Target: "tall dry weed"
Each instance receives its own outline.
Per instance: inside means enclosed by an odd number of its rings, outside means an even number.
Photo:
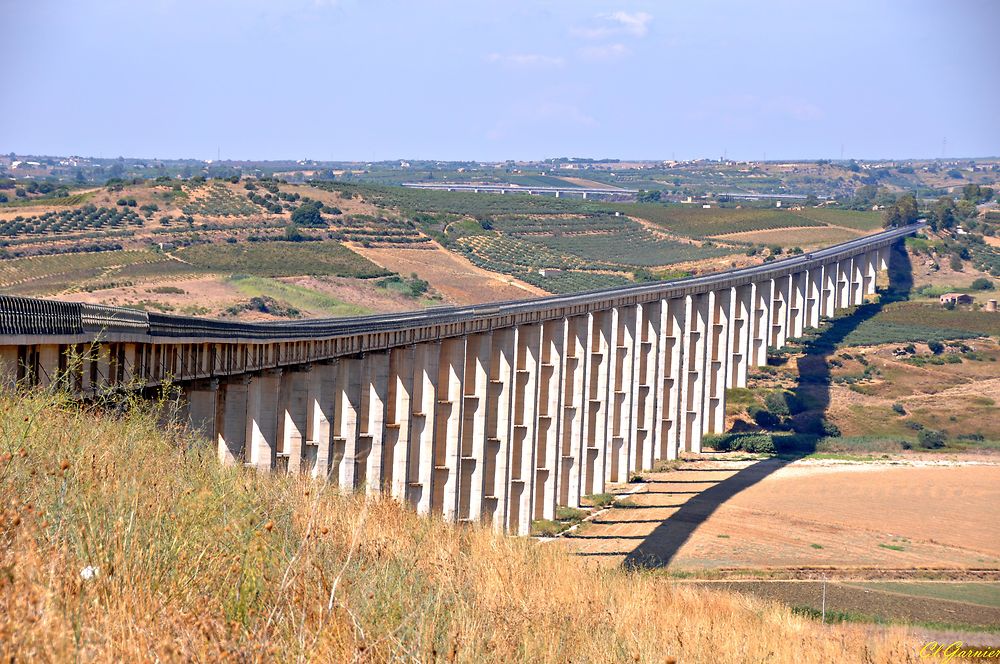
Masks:
[[[164,427],[157,409],[133,404],[115,416],[87,411],[56,393],[0,394],[0,650],[21,661],[438,661],[663,662],[673,658],[685,662],[916,662],[915,649],[901,630],[874,637],[860,627],[824,627],[794,615],[785,607],[752,598],[679,587],[656,575],[600,569],[555,547],[495,534],[485,528],[451,526],[433,518],[422,518],[389,500],[337,495],[334,489],[303,477],[263,476],[250,469],[220,467],[210,446],[177,427]]]

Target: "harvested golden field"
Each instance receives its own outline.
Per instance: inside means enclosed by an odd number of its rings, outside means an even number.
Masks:
[[[692,461],[677,470],[651,474],[639,493],[627,500],[627,507],[608,510],[567,539],[569,549],[609,564],[668,565],[673,571],[727,569],[763,570],[809,568],[836,569],[865,578],[875,568],[905,575],[907,570],[942,569],[954,572],[985,568],[1000,571],[1000,537],[995,528],[996,505],[1000,503],[1000,465],[993,463],[934,462],[897,459],[891,463],[855,463],[809,460],[792,463],[773,459],[753,462]]]
[[[4,506],[0,527],[0,649],[5,659],[32,661],[436,661],[666,662],[829,661],[917,662],[919,643],[902,628],[874,634],[859,626],[821,626],[772,601],[681,587],[658,575],[594,567],[556,547],[500,535],[476,526],[460,528],[414,514],[389,500],[336,495],[331,488],[303,478],[260,475],[249,469],[220,467],[210,446],[176,429],[160,430],[157,414],[139,408],[115,418],[83,411],[57,396],[0,394],[0,434],[5,442],[0,493]]]
[[[864,232],[844,227],[834,226],[786,228],[766,230],[759,230],[711,236],[716,239],[747,242],[785,247],[800,247],[804,249],[809,249],[849,241],[865,234]]]
[[[424,249],[394,248],[367,248],[352,245],[352,250],[378,265],[403,275],[417,274],[420,278],[428,281],[432,287],[443,296],[447,303],[459,305],[508,300],[523,299],[547,294],[544,290],[503,274],[491,272],[474,265],[464,257],[445,249],[434,243],[427,243],[430,248]]]

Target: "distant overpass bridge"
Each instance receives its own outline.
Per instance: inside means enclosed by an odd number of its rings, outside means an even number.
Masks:
[[[626,481],[631,471],[651,468],[656,460],[676,458],[681,451],[700,452],[703,433],[724,431],[726,387],[745,386],[749,367],[765,365],[767,347],[780,347],[838,309],[862,302],[887,264],[889,245],[923,227],[918,224],[861,238],[809,254],[744,269],[672,281],[536,299],[373,316],[274,323],[230,322],[84,304],[0,296],[0,364],[7,381],[37,386],[60,385],[86,399],[110,390],[153,389],[168,381],[182,387],[191,424],[215,444],[221,461],[325,478],[344,491],[385,492],[425,513],[439,514],[448,520],[492,523],[497,529],[527,534],[533,519],[554,517],[558,505],[578,506],[583,495],[603,492],[607,484]]]
[[[571,196],[579,196],[584,199],[593,198],[635,198],[639,192],[635,189],[613,188],[577,187],[529,186],[506,184],[487,184],[453,183],[440,182],[442,183],[403,183],[402,186],[407,188],[444,191],[471,191],[477,193],[483,192],[504,194],[511,193],[526,193],[532,195],[552,195],[556,197]]]

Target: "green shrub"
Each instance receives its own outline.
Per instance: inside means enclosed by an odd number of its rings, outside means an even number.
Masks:
[[[929,350],[936,355],[941,354],[944,350],[944,345],[942,342],[934,340],[929,342],[928,345]]]
[[[898,403],[892,403],[892,410],[899,415],[906,415],[906,411],[902,404]]]
[[[768,411],[776,415],[785,416],[790,415],[790,410],[788,402],[786,398],[786,393],[782,391],[770,392],[766,395],[764,401]]]
[[[837,425],[826,419],[822,419],[820,423],[821,431],[822,435],[829,437],[841,437],[841,431]]]
[[[720,452],[739,451],[754,453],[774,454],[776,450],[772,434],[765,432],[747,432],[745,433],[731,433],[703,439],[703,442],[711,442],[713,447]]]
[[[971,285],[971,290],[979,290],[983,291],[988,290],[993,290],[995,287],[994,283],[991,280],[984,277],[981,277],[974,280]]]
[[[587,515],[587,511],[565,506],[558,506],[555,515],[557,521],[571,522],[576,523],[582,521]]]
[[[920,430],[918,433],[918,441],[921,446],[926,449],[934,449],[943,447],[946,441],[945,433],[939,431],[925,428]]]
[[[780,418],[772,413],[767,409],[753,404],[748,410],[748,414],[758,426],[765,428],[771,428],[780,425]]]
[[[545,519],[539,519],[531,522],[531,535],[538,537],[554,537],[567,528],[567,524],[557,521]]]
[[[588,501],[592,505],[596,507],[605,507],[611,505],[614,501],[614,495],[609,493],[602,493],[598,494],[595,494],[584,496],[584,499]]]

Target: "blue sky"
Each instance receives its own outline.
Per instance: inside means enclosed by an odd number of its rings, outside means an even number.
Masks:
[[[840,157],[872,158],[1000,155],[1000,3],[989,0],[778,0],[767,2],[703,0],[509,0],[505,2],[458,0],[3,0],[6,64],[0,111],[0,152],[178,158],[287,159],[527,159],[568,156],[652,159],[715,157],[759,159]]]

